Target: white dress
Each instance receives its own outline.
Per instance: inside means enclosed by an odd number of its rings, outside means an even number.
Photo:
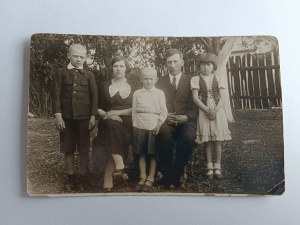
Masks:
[[[216,120],[209,120],[205,112],[199,109],[199,115],[197,123],[197,133],[196,142],[199,143],[211,141],[218,141],[231,140],[231,133],[228,128],[228,123],[224,108],[223,107],[218,110],[216,114]],[[198,90],[198,93],[201,93],[199,82],[204,80],[207,88],[207,106],[210,108],[215,108],[216,104],[214,99],[212,95],[212,85],[214,74],[203,76],[205,75],[197,75],[191,79],[191,89],[195,89]],[[217,83],[218,83],[218,89],[225,88],[224,81],[216,76]],[[200,79],[200,76],[202,76],[203,79]]]

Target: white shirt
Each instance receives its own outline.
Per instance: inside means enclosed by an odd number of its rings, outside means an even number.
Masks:
[[[67,67],[67,69],[75,69],[73,68],[78,69],[83,69],[83,65],[81,65],[81,66],[77,68],[75,67],[70,63],[69,63]]]
[[[144,88],[138,90],[134,92],[133,96],[132,115],[133,122],[133,126],[140,129],[148,130],[152,130],[158,125],[158,120],[165,121],[167,117],[167,110],[165,97],[164,92],[154,87],[152,89],[148,90]]]
[[[176,90],[178,88],[178,84],[180,79],[182,75],[182,73],[180,73],[174,77],[176,77]],[[172,85],[173,79],[174,76],[169,73],[170,84],[171,83]]]

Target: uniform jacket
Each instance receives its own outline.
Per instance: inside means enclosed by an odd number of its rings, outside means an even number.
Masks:
[[[168,75],[165,76],[160,78],[157,83],[157,88],[161,89],[164,93],[166,98],[166,103],[168,111],[168,113],[174,113],[180,115],[184,115],[188,116],[189,121],[191,120],[196,121],[198,116],[198,110],[196,106],[193,101],[191,87],[190,83],[191,77],[188,76],[184,74],[182,74],[178,84],[176,93],[173,93],[173,92],[169,77]]]
[[[87,70],[81,69],[73,69],[69,70],[65,67],[59,69],[54,75],[53,105],[54,113],[62,113],[62,117],[65,119],[89,119],[91,115],[96,115],[97,113],[98,96],[96,82],[93,73]]]

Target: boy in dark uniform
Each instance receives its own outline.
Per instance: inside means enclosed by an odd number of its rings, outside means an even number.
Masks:
[[[56,126],[60,133],[60,151],[65,154],[64,157],[67,175],[67,180],[65,186],[67,190],[74,190],[77,183],[80,190],[86,189],[88,186],[87,173],[89,161],[90,131],[95,127],[95,116],[97,113],[97,89],[94,74],[82,67],[87,57],[87,50],[82,44],[72,44],[69,49],[68,56],[70,62],[66,67],[58,69],[57,73],[54,76],[54,95],[53,102]],[[79,175],[79,183],[76,180],[74,165],[74,153],[76,149],[79,151],[80,160]]]

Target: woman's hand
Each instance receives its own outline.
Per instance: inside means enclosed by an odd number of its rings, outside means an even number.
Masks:
[[[100,109],[98,109],[97,112],[99,116],[103,119],[106,115],[107,114],[104,110]]]
[[[121,111],[119,110],[111,110],[106,113],[112,115],[116,115],[120,116],[121,115]]]
[[[115,114],[111,114],[109,111],[104,118],[105,119],[109,119],[121,122],[123,122],[123,121],[120,116],[119,116]]]

